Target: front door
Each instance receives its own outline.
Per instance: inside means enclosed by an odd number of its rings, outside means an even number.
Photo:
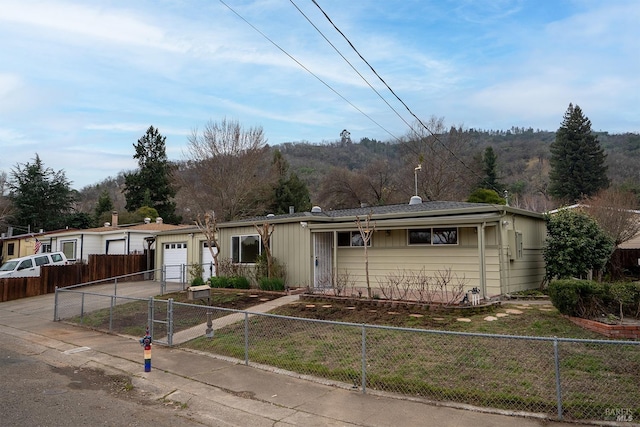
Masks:
[[[332,254],[333,232],[325,232],[323,233],[313,233],[314,243],[314,288],[319,289],[327,289],[332,287],[333,281]]]

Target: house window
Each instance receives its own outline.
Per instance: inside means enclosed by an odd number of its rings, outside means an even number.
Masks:
[[[7,255],[9,256],[13,256],[15,251],[15,243],[8,243],[7,248]]]
[[[432,244],[437,245],[435,244],[454,245],[458,243],[458,231],[455,227],[453,228],[434,228],[433,233]]]
[[[65,241],[61,243],[61,248],[63,253],[64,253],[68,260],[73,261],[76,259],[75,253],[76,247],[76,241]]]
[[[455,227],[450,227],[446,228],[436,228],[414,229],[408,229],[408,245],[453,245],[458,244],[458,229]]]
[[[262,252],[262,248],[260,236],[256,234],[254,235],[232,236],[231,248],[232,250],[232,259],[233,263],[249,263],[247,264],[255,263]]]
[[[52,251],[51,247],[51,243],[42,243],[41,250],[42,253],[51,253]]]
[[[338,247],[364,247],[364,239],[359,231],[351,231],[349,232],[338,232]],[[371,238],[368,243],[369,248],[371,245]]]
[[[427,229],[414,229],[408,231],[409,239],[409,245],[426,244],[431,244],[431,228]]]

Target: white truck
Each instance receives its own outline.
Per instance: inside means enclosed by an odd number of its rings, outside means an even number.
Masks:
[[[41,266],[46,265],[65,265],[69,263],[64,253],[62,252],[54,252],[52,253],[41,253],[12,259],[4,263],[0,268],[0,278],[19,277],[36,277],[40,275]]]

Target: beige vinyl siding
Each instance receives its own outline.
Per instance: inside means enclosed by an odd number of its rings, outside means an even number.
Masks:
[[[287,274],[286,281],[286,286],[297,287],[301,287],[308,286],[311,275],[311,248],[310,234],[307,228],[303,228],[298,221],[284,224],[276,224],[271,239],[270,245],[273,257],[277,259],[280,263],[285,264]],[[231,259],[231,240],[232,236],[250,235],[255,235],[259,234],[254,226],[250,226],[219,229],[220,243],[221,245],[220,256],[226,259]],[[262,223],[255,223],[260,227]],[[252,269],[252,264],[247,266]]]
[[[465,291],[480,286],[480,262],[478,246],[477,228],[466,227],[458,229],[459,245],[408,245],[407,230],[377,230],[372,237],[372,245],[368,250],[370,284],[372,288],[379,288],[381,283],[386,283],[388,274],[397,274],[404,270],[416,272],[423,270],[426,275],[433,276],[436,272],[451,269],[454,284],[463,283]],[[347,274],[357,288],[366,288],[364,247],[339,247],[337,257],[338,261],[337,270],[338,274]],[[486,227],[485,232],[485,252],[487,295],[496,295],[500,293],[500,269],[496,227]]]
[[[542,254],[546,235],[546,225],[543,221],[521,216],[512,216],[508,218],[509,224],[504,225],[503,235],[504,241],[502,256],[503,256],[503,284],[502,293],[512,293],[528,289],[538,288],[542,283],[545,273],[545,266]],[[518,257],[515,253],[517,248],[509,246],[514,243],[514,238],[509,234],[517,232],[522,233],[522,256]]]

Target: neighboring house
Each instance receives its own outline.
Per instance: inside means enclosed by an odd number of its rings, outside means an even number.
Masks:
[[[112,222],[98,228],[65,230],[48,233],[43,242],[48,245],[51,251],[59,251],[64,252],[68,259],[73,262],[87,262],[90,254],[124,254],[143,253],[148,249],[154,249],[155,237],[159,232],[184,228],[183,226],[164,224],[161,218],[157,218],[155,223],[148,219],[143,224],[125,225],[118,225],[118,217],[115,212],[112,216]]]
[[[419,202],[414,204],[379,206],[329,211],[323,211],[317,207],[307,212],[255,218],[218,224],[219,232],[220,258],[251,267],[262,250],[256,227],[267,222],[276,226],[269,243],[273,256],[286,267],[288,287],[329,288],[341,274],[347,273],[358,289],[366,289],[364,254],[362,240],[355,221],[358,216],[362,221],[371,213],[371,225],[375,226],[368,252],[370,283],[376,289],[388,274],[403,271],[420,271],[432,275],[436,272],[450,269],[455,276],[466,281],[468,290],[478,286],[483,297],[487,298],[540,286],[545,274],[543,246],[546,235],[546,225],[542,214],[506,206],[460,202]],[[157,239],[156,265],[167,267],[167,280],[171,280],[168,267],[211,262],[205,238],[196,226],[188,229],[158,233]]]
[[[48,236],[54,232],[40,232],[38,233],[29,233],[20,235],[8,236],[4,236],[0,238],[0,246],[2,250],[0,254],[0,259],[4,262],[12,259],[43,252],[52,252],[48,244]]]

